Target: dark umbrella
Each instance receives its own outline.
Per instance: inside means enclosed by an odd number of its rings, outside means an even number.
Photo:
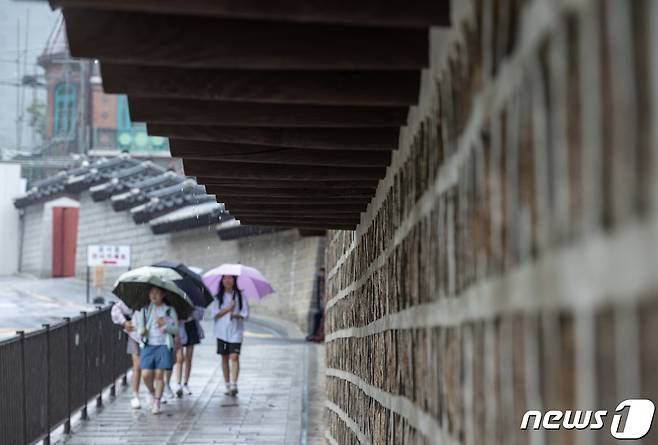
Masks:
[[[153,266],[171,269],[175,271],[182,276],[182,279],[176,280],[174,281],[188,296],[195,306],[206,307],[212,302],[213,298],[212,294],[205,285],[201,276],[182,263],[173,261],[164,260],[153,264]]]
[[[192,312],[193,308],[191,301],[184,291],[174,284],[175,280],[181,279],[180,274],[168,268],[152,267],[141,267],[124,273],[118,278],[114,285],[112,292],[124,302],[128,306],[134,310],[138,310],[149,304],[149,300],[148,293],[151,287],[156,286],[163,290],[165,302],[174,308],[180,320],[188,318]]]

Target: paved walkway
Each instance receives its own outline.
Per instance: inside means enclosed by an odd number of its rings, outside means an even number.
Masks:
[[[73,317],[79,315],[80,311],[95,311],[95,306],[85,304],[85,294],[86,286],[84,282],[70,278],[58,279],[37,279],[26,277],[11,276],[13,277],[0,277],[0,338],[13,336],[18,329],[28,331],[41,328],[42,324],[47,323],[55,324],[61,322],[63,317]]]
[[[195,351],[194,366],[190,386],[194,395],[165,404],[162,415],[153,416],[146,409],[132,410],[129,405],[130,391],[121,389],[113,402],[108,401],[100,412],[90,415],[90,420],[73,426],[73,434],[64,442],[69,445],[134,444],[269,444],[323,444],[322,409],[323,401],[317,388],[308,389],[309,380],[316,387],[322,370],[317,365],[323,352],[322,346],[305,344],[301,339],[281,338],[279,333],[265,325],[251,322],[248,326],[242,355],[238,397],[224,396],[224,382],[213,340],[208,338]],[[308,379],[308,370],[315,373]],[[308,419],[309,411],[315,418]],[[146,395],[143,387],[140,394]]]

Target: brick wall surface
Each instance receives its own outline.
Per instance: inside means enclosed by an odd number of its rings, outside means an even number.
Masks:
[[[453,28],[431,31],[431,68],[423,74],[420,102],[410,113],[410,125],[404,128],[390,167],[356,232],[331,232],[327,246],[327,438],[330,443],[495,444],[615,444],[609,432],[611,414],[603,431],[589,434],[572,430],[525,432],[518,427],[527,409],[605,409],[612,414],[618,402],[634,397],[658,400],[657,374],[658,278],[656,271],[658,244],[658,128],[655,124],[658,101],[657,2],[646,0],[453,0]],[[643,443],[658,443],[655,427]]]

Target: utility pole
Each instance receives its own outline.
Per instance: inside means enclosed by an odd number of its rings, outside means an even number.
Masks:
[[[17,19],[17,40],[16,65],[16,78],[17,80],[16,99],[16,150],[20,152],[21,144],[21,135],[22,131],[21,120],[20,107],[21,91],[22,87],[20,86],[21,72],[21,48],[20,41],[21,37],[20,26],[20,19]]]
[[[26,92],[22,81],[23,77],[27,72],[27,62],[29,35],[30,13],[29,8],[26,12],[26,19],[24,40],[23,44],[24,48],[21,50],[21,26],[20,19],[17,19],[17,34],[16,69],[16,151],[22,150],[23,125],[25,118],[25,96]]]
[[[78,147],[78,152],[81,154],[87,154],[90,148],[90,127],[91,121],[90,117],[91,111],[91,94],[90,79],[92,72],[91,61],[83,59],[79,61],[80,95],[80,100],[81,112],[80,114],[81,120],[79,128]]]
[[[26,106],[25,102],[26,98],[26,90],[23,84],[23,78],[27,73],[27,64],[28,48],[29,40],[30,18],[30,10],[27,8],[26,15],[25,35],[24,44],[23,61],[22,76],[17,80],[21,84],[20,91],[21,89],[20,120],[20,130],[19,149],[22,144],[23,130],[23,125],[25,118]]]

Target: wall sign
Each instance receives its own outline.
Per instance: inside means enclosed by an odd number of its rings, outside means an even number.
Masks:
[[[130,245],[87,245],[87,267],[104,266],[109,267],[113,266],[122,267],[130,267]]]

